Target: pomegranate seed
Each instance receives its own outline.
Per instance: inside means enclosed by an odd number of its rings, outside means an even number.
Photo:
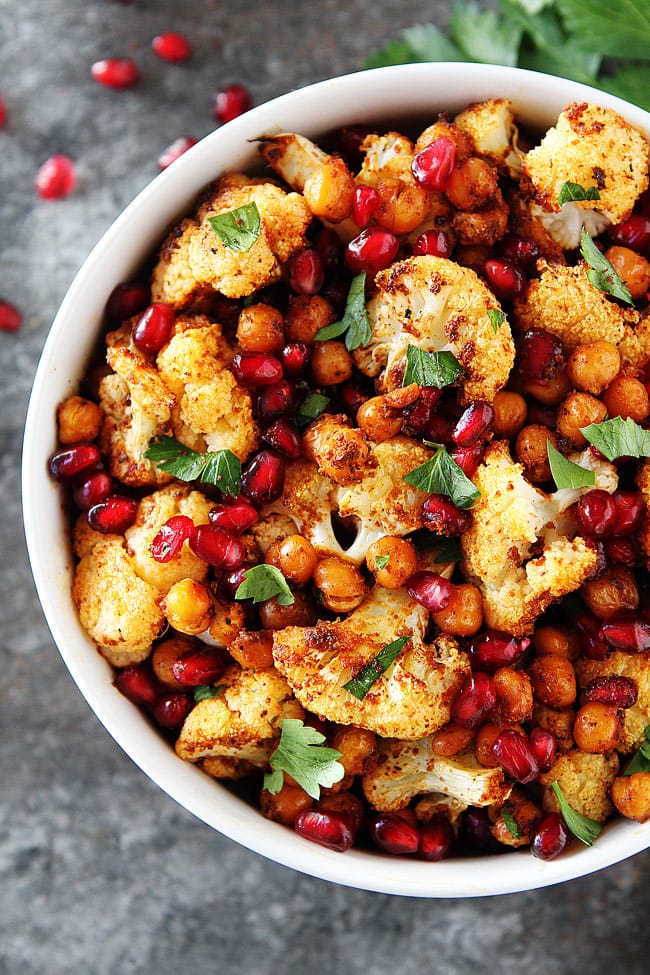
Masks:
[[[218,505],[212,508],[209,513],[210,523],[235,534],[243,533],[258,521],[259,515],[255,508],[244,498],[240,497],[229,504]]]
[[[581,530],[589,535],[601,536],[612,534],[616,524],[617,518],[616,507],[611,495],[602,489],[595,489],[584,494],[577,502],[575,508],[575,516]]]
[[[315,294],[319,292],[324,282],[324,268],[318,252],[312,248],[303,248],[291,257],[287,265],[289,283],[293,291],[299,294]]]
[[[111,89],[126,89],[135,85],[140,79],[139,69],[133,60],[128,58],[110,58],[95,62],[91,67],[92,78],[100,84]]]
[[[343,246],[335,231],[328,228],[321,228],[317,234],[315,240],[315,246],[325,270],[331,271],[337,268],[342,264],[343,256]]]
[[[633,653],[640,653],[650,649],[650,623],[640,621],[606,622],[600,627],[599,636],[610,646],[623,651]]]
[[[636,681],[628,677],[616,675],[606,675],[591,679],[586,686],[583,693],[584,702],[598,702],[613,705],[618,708],[627,709],[634,706],[638,697],[638,687]]]
[[[38,196],[45,200],[61,199],[67,197],[74,190],[76,183],[75,163],[66,155],[53,155],[42,164],[36,175],[34,184]]]
[[[119,691],[133,703],[142,706],[152,706],[160,693],[161,687],[147,662],[142,662],[130,665],[119,671],[115,680],[115,685]]]
[[[555,377],[564,365],[565,361],[562,345],[554,335],[542,329],[530,329],[522,334],[517,341],[517,348],[519,356],[519,372],[524,378],[536,381],[548,380]]]
[[[639,528],[644,512],[644,505],[641,492],[637,491],[616,490],[612,496],[616,511],[616,522],[614,534],[618,536],[631,534]]]
[[[231,600],[235,598],[236,591],[244,580],[244,577],[247,570],[252,567],[254,563],[246,561],[242,563],[239,567],[223,576],[220,581],[220,588],[226,598]]]
[[[500,846],[491,833],[491,826],[486,807],[470,807],[463,816],[462,825],[462,832],[463,838],[472,849],[473,853],[486,854],[494,852]]]
[[[440,861],[447,856],[455,840],[454,830],[448,820],[441,818],[423,824],[420,829],[420,835],[418,851],[419,858],[429,861]]]
[[[50,457],[48,464],[49,473],[55,479],[59,481],[74,477],[82,472],[98,465],[101,461],[101,456],[98,448],[93,444],[77,444],[77,445],[58,451]]]
[[[374,130],[367,126],[360,124],[345,126],[338,131],[336,139],[338,150],[348,163],[351,169],[356,170],[359,168],[363,155],[362,144],[367,135],[372,134]]]
[[[413,255],[420,256],[428,255],[443,258],[449,258],[452,251],[452,246],[450,241],[446,234],[441,230],[430,229],[424,232],[417,238],[413,247]]]
[[[453,703],[452,710],[452,719],[462,727],[473,728],[481,724],[485,717],[496,704],[496,692],[493,678],[486,673],[476,672],[470,676]]]
[[[539,772],[539,767],[529,742],[523,734],[513,729],[506,728],[499,732],[493,744],[492,749],[494,756],[505,771],[519,783],[525,784],[534,780]]]
[[[165,522],[153,539],[150,547],[152,558],[159,563],[168,563],[179,554],[185,541],[189,539],[194,529],[194,522],[190,517],[183,515],[177,515],[170,518]]]
[[[485,436],[494,418],[494,409],[488,402],[474,401],[468,406],[459,419],[452,433],[452,440],[458,447],[469,447]]]
[[[551,860],[557,857],[566,847],[569,837],[567,829],[560,815],[552,813],[544,817],[538,826],[532,841],[531,848],[533,855],[542,860]]]
[[[354,840],[354,835],[348,818],[334,811],[320,811],[316,809],[311,809],[300,812],[294,823],[294,830],[303,838],[337,852],[344,852],[352,847]]]
[[[529,273],[535,271],[537,259],[539,258],[540,254],[538,245],[531,240],[514,235],[508,235],[499,241],[496,245],[498,256],[508,262],[521,267],[524,272]]]
[[[348,243],[345,254],[345,258],[348,265],[354,272],[366,272],[373,276],[380,270],[390,265],[396,257],[399,247],[399,242],[396,236],[389,231],[377,226],[372,226],[365,229],[356,237]]]
[[[196,556],[206,562],[217,567],[230,570],[237,568],[243,561],[245,557],[245,550],[240,540],[233,533],[213,524],[205,524],[195,527],[189,541],[190,547]]]
[[[359,409],[368,399],[368,394],[353,384],[349,383],[345,383],[340,386],[337,391],[340,398],[342,408],[346,414],[355,420]]]
[[[472,521],[471,513],[456,506],[448,497],[438,494],[431,494],[422,506],[422,515],[425,525],[432,531],[445,536],[460,536],[471,527]]]
[[[191,687],[211,683],[219,678],[226,668],[227,664],[225,653],[220,648],[208,646],[202,646],[185,652],[174,661],[171,668],[174,679],[184,686]]]
[[[283,377],[283,368],[280,359],[267,353],[243,353],[234,356],[231,367],[233,373],[237,381],[243,386],[253,388],[278,383]]]
[[[535,727],[530,731],[529,740],[531,750],[539,768],[540,772],[546,772],[554,765],[557,748],[557,741],[554,735],[549,731],[540,727]]]
[[[366,227],[370,220],[373,213],[377,210],[381,203],[381,198],[377,190],[372,187],[364,185],[356,186],[354,195],[351,214],[353,222],[360,228]]]
[[[17,331],[23,325],[23,316],[17,308],[9,302],[0,300],[0,331],[9,332]]]
[[[263,421],[270,421],[293,411],[295,405],[296,393],[295,386],[284,380],[276,384],[266,386],[258,396],[256,402],[256,413]]]
[[[123,283],[116,286],[108,299],[105,312],[109,324],[119,324],[145,310],[150,302],[150,290],[147,284],[141,283]]]
[[[251,500],[253,504],[260,505],[277,499],[282,493],[284,487],[285,463],[282,457],[269,450],[262,450],[247,465],[242,474],[242,493]]]
[[[451,446],[453,442],[451,438],[455,424],[450,417],[438,414],[433,414],[430,419],[425,432],[425,438],[437,444],[439,443],[444,445]]]
[[[420,844],[420,835],[417,828],[398,815],[389,812],[379,815],[373,822],[371,828],[371,836],[375,843],[382,851],[396,856],[417,854]]]
[[[503,666],[509,666],[519,659],[530,645],[530,638],[517,639],[509,634],[491,628],[474,637],[468,647],[473,668],[482,671],[494,671]]]
[[[248,89],[244,86],[240,84],[232,84],[219,91],[214,98],[213,111],[214,116],[223,124],[241,115],[250,109],[252,104],[252,100]]]
[[[450,452],[450,455],[455,462],[463,471],[467,477],[472,478],[476,472],[485,452],[485,447],[483,443],[478,443],[471,446],[465,447],[457,447]]]
[[[492,289],[497,296],[506,300],[510,300],[522,293],[525,287],[526,281],[522,271],[512,262],[490,259],[485,262],[485,272]]]
[[[184,136],[178,138],[163,151],[158,158],[158,165],[159,169],[164,170],[167,168],[181,156],[196,144],[197,140],[191,137]]]
[[[437,612],[448,605],[453,594],[454,588],[453,584],[443,577],[433,571],[421,570],[410,576],[405,585],[409,595],[420,604],[424,606],[431,612]]]
[[[104,471],[96,471],[86,476],[82,474],[78,482],[73,485],[73,500],[78,510],[87,512],[90,508],[104,500],[112,494],[115,488],[115,484],[112,478]]]
[[[421,387],[418,399],[411,405],[405,408],[403,412],[403,429],[406,434],[412,436],[423,436],[427,434],[437,404],[442,395],[443,390],[436,387],[427,386]]]
[[[122,534],[134,523],[137,513],[138,503],[136,499],[116,494],[113,494],[90,508],[87,513],[87,519],[90,526],[94,530],[104,534]]]
[[[6,123],[8,115],[6,104],[4,100],[0,97],[0,128],[4,127]]]
[[[158,697],[151,709],[152,715],[157,724],[164,728],[173,730],[178,728],[182,725],[190,710],[190,702],[187,695],[179,692],[172,692]]]
[[[310,349],[305,343],[299,342],[292,342],[285,345],[281,351],[280,355],[283,369],[285,375],[291,378],[296,378],[304,375],[305,368],[310,356]]]
[[[179,62],[187,60],[190,56],[192,51],[191,45],[185,36],[176,32],[166,32],[154,37],[152,41],[152,50],[162,59],[169,62]]]
[[[639,253],[644,253],[650,246],[650,216],[640,213],[631,215],[619,224],[608,229],[608,235],[613,244],[627,247]]]
[[[175,320],[175,312],[172,305],[160,302],[155,302],[150,305],[139,318],[133,330],[133,342],[139,350],[146,354],[154,355],[168,342]]]
[[[302,455],[303,447],[301,435],[291,420],[285,417],[281,417],[276,420],[262,433],[261,440],[263,444],[285,457],[292,460],[298,459]]]
[[[636,564],[641,557],[634,539],[624,536],[605,539],[604,545],[606,558],[611,563],[632,566]]]
[[[436,139],[413,157],[411,169],[416,183],[428,190],[443,191],[447,188],[454,170],[456,158],[456,148],[454,143],[444,136]]]
[[[600,622],[592,615],[588,613],[579,613],[575,620],[576,629],[580,635],[582,651],[583,655],[589,659],[598,660],[605,660],[609,653],[609,648],[605,640],[600,637]]]

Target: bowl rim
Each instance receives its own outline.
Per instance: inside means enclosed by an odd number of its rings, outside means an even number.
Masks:
[[[650,114],[614,96],[576,82],[512,67],[445,62],[393,66],[349,73],[286,92],[213,131],[145,186],[107,229],[75,275],[47,335],[35,375],[25,422],[21,471],[24,531],[34,582],[54,642],[80,692],[112,738],[155,784],[201,821],[255,853],[307,875],[357,889],[417,897],[478,897],[531,890],[589,875],[650,847],[650,825],[621,820],[607,826],[595,846],[573,850],[554,861],[542,862],[524,851],[472,859],[451,859],[434,864],[354,850],[342,855],[310,843],[285,827],[272,823],[195,767],[180,760],[144,717],[113,686],[111,669],[82,630],[70,598],[71,562],[60,491],[47,475],[46,460],[56,444],[55,406],[74,391],[98,331],[103,307],[114,285],[134,274],[137,253],[142,261],[162,238],[166,227],[189,207],[201,188],[220,172],[250,163],[257,137],[289,127],[311,137],[351,121],[371,121],[404,112],[404,99],[421,115],[428,109],[432,116],[446,106],[455,111],[487,97],[507,97],[531,121],[547,126],[570,101],[591,101],[618,111],[650,137]],[[78,341],[75,374],[65,368],[73,339]],[[144,236],[135,234],[144,215],[148,217]]]

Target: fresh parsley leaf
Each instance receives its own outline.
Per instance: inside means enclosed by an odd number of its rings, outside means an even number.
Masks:
[[[388,564],[390,560],[390,555],[381,555],[374,558],[374,565],[376,569],[381,570],[385,568]]]
[[[411,638],[410,635],[405,635],[383,647],[370,663],[366,665],[356,677],[346,683],[342,686],[359,700],[363,700],[372,686],[388,669]]]
[[[437,448],[434,456],[405,476],[404,481],[412,486],[429,493],[442,494],[451,498],[458,507],[465,508],[470,508],[480,495],[479,491],[442,445],[435,445]]]
[[[160,470],[184,481],[192,481],[197,480],[215,485],[224,493],[235,497],[240,493],[241,481],[241,463],[238,457],[228,450],[200,453],[184,445],[173,437],[167,436],[158,436],[151,441],[145,452],[145,457],[149,460]]]
[[[345,344],[348,351],[353,351],[361,346],[366,346],[372,337],[372,329],[366,309],[365,298],[365,285],[366,273],[362,272],[353,278],[350,285],[343,316],[341,320],[318,330],[315,335],[315,341],[325,341],[345,334]]]
[[[524,33],[518,61],[519,66],[566,77],[589,84],[596,84],[596,76],[600,65],[601,55],[591,54],[580,48],[568,37],[552,4],[534,14],[519,0],[499,0],[499,7],[506,16],[519,24]]]
[[[507,808],[503,807],[501,811],[501,816],[506,827],[514,838],[520,838],[521,834],[520,829],[511,812]]]
[[[416,26],[400,31],[397,39],[391,40],[368,57],[363,64],[365,69],[400,64],[434,61],[463,61],[467,60],[462,51],[444,34],[433,24],[416,25]]]
[[[472,61],[513,66],[517,65],[517,59],[523,28],[517,23],[493,10],[482,10],[476,2],[464,2],[456,2],[452,7],[449,29],[450,38]]]
[[[303,720],[286,718],[282,722],[282,730],[279,744],[269,760],[273,772],[264,776],[264,788],[273,794],[279,792],[282,787],[285,772],[292,776],[301,787],[314,799],[320,799],[320,786],[329,787],[341,780],[345,773],[344,768],[338,760],[342,756],[339,751],[322,745],[326,737],[313,728],[304,725]]]
[[[197,703],[203,700],[215,698],[221,693],[225,686],[226,685],[221,684],[219,685],[198,685],[193,688],[193,693],[194,701]]]
[[[564,457],[547,438],[547,453],[553,478],[558,489],[568,488],[573,489],[596,484],[594,471],[586,469]]]
[[[414,345],[408,345],[406,352],[406,363],[402,385],[407,386],[414,382],[421,386],[431,386],[442,388],[454,382],[463,371],[452,352],[446,351],[432,353],[425,351]]]
[[[550,785],[559,805],[561,814],[567,827],[572,834],[587,846],[591,846],[602,830],[601,824],[592,819],[580,814],[571,807],[563,794],[559,782],[555,781]]]
[[[636,752],[622,774],[628,776],[638,772],[650,772],[650,725],[647,725],[644,731],[645,740]]]
[[[650,65],[637,62],[623,65],[612,74],[600,78],[598,82],[599,87],[650,111]]]
[[[505,314],[501,309],[488,309],[487,314],[492,326],[494,333],[497,334],[499,328],[507,316]]]
[[[251,249],[259,238],[261,229],[261,220],[259,211],[255,202],[251,202],[240,207],[208,218],[208,222],[215,233],[227,248],[240,252],[245,252]]]
[[[302,404],[298,408],[294,417],[296,424],[299,428],[303,428],[323,413],[330,401],[329,397],[323,395],[319,393],[312,393],[306,397]]]
[[[578,183],[566,181],[561,186],[558,196],[558,204],[561,206],[568,202],[595,200],[600,200],[600,193],[597,186],[591,186],[586,189]]]
[[[557,6],[566,29],[583,49],[612,57],[650,59],[650,6],[646,0],[619,0],[613,9],[610,0],[557,0]]]
[[[282,572],[274,566],[265,563],[261,563],[246,570],[242,581],[235,592],[235,599],[245,599],[252,598],[255,605],[277,596],[277,605],[286,606],[291,605],[295,602],[295,598],[288,585]]]
[[[646,430],[630,418],[624,419],[618,416],[607,420],[581,428],[580,431],[590,444],[600,451],[608,460],[612,461],[622,457],[650,457],[650,431]]]
[[[629,290],[605,255],[596,246],[591,237],[583,227],[581,235],[580,252],[589,266],[588,277],[591,283],[600,290],[612,296],[629,304],[634,304]]]

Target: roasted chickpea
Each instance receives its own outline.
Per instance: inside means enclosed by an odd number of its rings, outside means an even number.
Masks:
[[[77,396],[72,396],[63,402],[58,409],[58,439],[61,444],[72,444],[94,441],[99,434],[102,425],[103,415],[99,406],[90,400]]]
[[[162,606],[169,623],[173,628],[183,633],[195,635],[207,629],[211,621],[213,612],[213,603],[209,592],[205,585],[191,578],[185,578],[172,585],[163,601]]]
[[[287,338],[291,341],[303,342],[309,344],[313,343],[315,334],[321,329],[336,321],[336,313],[330,302],[320,295],[292,295],[289,300],[286,318],[286,326]]]
[[[377,739],[375,734],[369,730],[350,726],[342,726],[335,729],[328,743],[342,754],[339,761],[344,767],[346,775],[358,775],[367,773],[376,765]]]
[[[611,797],[619,813],[627,818],[643,823],[650,819],[650,772],[640,771],[627,776],[617,777],[612,784]]]
[[[278,568],[283,574],[289,583],[300,586],[306,584],[311,577],[318,560],[318,556],[312,544],[303,536],[299,534],[292,534],[283,539],[272,542],[265,555],[265,562]]]
[[[536,627],[532,639],[533,646],[537,656],[542,656],[546,654],[554,654],[574,660],[580,653],[580,643],[576,633],[568,628],[563,626],[541,625]]]
[[[316,621],[317,615],[315,606],[309,595],[301,591],[293,592],[294,598],[294,603],[287,606],[280,605],[275,597],[261,603],[259,609],[261,625],[265,629],[281,629],[287,626],[312,626]]]
[[[578,346],[571,354],[567,363],[567,373],[573,386],[578,390],[599,396],[618,374],[621,364],[620,355],[616,346],[606,341],[597,341]]]
[[[547,380],[530,380],[522,381],[521,386],[522,390],[540,403],[546,406],[556,406],[565,398],[571,388],[571,384],[565,369],[563,369],[553,377]]]
[[[382,227],[397,235],[409,233],[419,227],[427,216],[429,209],[429,193],[423,188],[412,182],[390,176],[373,179],[371,185],[378,191],[381,201],[380,205],[373,215],[377,223]]]
[[[501,390],[496,393],[493,402],[494,416],[492,427],[495,436],[510,439],[514,438],[525,424],[527,413],[527,405],[523,396],[517,392],[506,390]]]
[[[468,159],[455,167],[445,191],[446,195],[453,206],[462,211],[476,211],[495,195],[498,187],[498,174],[496,169],[488,164],[485,160],[471,155]]]
[[[285,781],[281,788],[276,794],[272,794],[263,788],[260,795],[260,807],[263,815],[270,820],[292,827],[300,812],[310,809],[314,801],[299,785],[289,784]]]
[[[314,169],[304,182],[303,195],[312,213],[319,218],[335,223],[342,221],[350,215],[355,191],[354,179],[343,159],[333,156]]]
[[[364,805],[362,800],[356,795],[348,791],[328,792],[323,792],[320,799],[317,804],[316,808],[320,810],[340,813],[346,817],[351,824],[354,831],[358,830],[364,818]]]
[[[494,673],[494,684],[497,697],[497,711],[502,721],[513,723],[518,723],[529,720],[533,710],[533,692],[530,678],[526,672],[509,667],[501,667]]]
[[[439,119],[423,130],[415,144],[414,151],[418,153],[439,138],[446,138],[454,144],[456,151],[456,162],[461,164],[475,152],[473,141],[470,135],[465,132],[453,123],[443,119]]]
[[[548,654],[536,658],[528,668],[528,673],[531,679],[535,701],[560,709],[573,704],[577,695],[577,686],[574,666],[569,659],[555,654]]]
[[[273,306],[263,303],[258,303],[242,309],[239,316],[236,335],[238,343],[245,352],[252,352],[273,353],[278,351],[284,346],[284,320],[280,311]]]
[[[402,417],[387,405],[386,396],[376,396],[370,398],[363,403],[357,412],[357,425],[369,439],[375,442],[383,442],[394,437],[400,432],[402,424]]]
[[[418,562],[416,549],[410,541],[396,536],[384,536],[369,546],[366,557],[366,563],[370,571],[374,573],[377,583],[387,589],[396,590],[401,588],[409,577],[416,571]]]
[[[322,594],[324,604],[327,608],[336,613],[348,613],[360,605],[367,593],[367,587],[364,579],[359,570],[353,564],[335,556],[327,556],[318,561],[313,574],[314,583]]]
[[[629,418],[638,423],[644,421],[650,413],[650,398],[644,384],[638,379],[628,376],[618,375],[604,392],[602,398],[608,413],[610,417],[620,416],[624,419]]]
[[[646,258],[627,247],[615,245],[606,250],[605,255],[629,290],[633,301],[643,298],[650,288],[650,263]]]
[[[351,377],[353,369],[353,358],[346,348],[344,342],[336,340],[329,340],[322,342],[315,342],[310,362],[312,376],[316,384],[328,386],[341,384]]]
[[[585,603],[592,613],[600,619],[609,620],[623,612],[636,610],[639,604],[639,593],[635,576],[631,569],[626,566],[617,564],[609,567],[598,579],[593,579],[583,583],[580,592]]]
[[[538,424],[529,424],[521,429],[515,441],[515,458],[523,467],[526,478],[534,483],[547,481],[552,477],[548,458],[547,442],[550,441],[554,447],[557,447],[557,438],[554,432],[544,425]]]
[[[434,754],[441,757],[451,757],[465,750],[472,742],[476,734],[475,729],[468,728],[452,723],[450,723],[438,729],[432,736],[431,750]]]
[[[159,681],[167,687],[186,690],[184,686],[175,677],[172,671],[172,666],[181,655],[201,645],[197,641],[187,636],[178,635],[168,638],[160,642],[153,650],[151,660],[153,671]]]
[[[228,651],[235,661],[244,669],[260,670],[272,667],[274,663],[272,654],[273,638],[272,632],[268,630],[256,631],[248,631],[242,629],[229,646]]]
[[[582,448],[588,443],[582,432],[580,428],[603,421],[607,416],[607,409],[604,403],[588,393],[572,391],[563,401],[560,405],[557,414],[557,431],[568,443],[571,448]]]
[[[577,746],[584,752],[599,754],[605,754],[617,748],[621,740],[624,722],[624,715],[622,710],[617,708],[613,705],[600,702],[589,702],[581,707],[577,712],[573,727],[573,736]]]
[[[450,600],[445,608],[431,614],[436,625],[445,633],[456,636],[467,637],[475,635],[481,628],[483,621],[483,602],[480,590],[474,585],[467,583],[461,583],[454,587]]]
[[[541,810],[528,797],[524,792],[515,788],[501,808],[491,806],[488,813],[493,821],[490,832],[501,844],[514,848],[520,848],[531,844],[537,825],[542,817]],[[505,811],[517,825],[517,829],[514,834],[507,824],[504,815]]]
[[[213,617],[209,629],[210,636],[217,642],[228,648],[245,624],[245,612],[243,607],[240,603],[215,600],[213,608]]]

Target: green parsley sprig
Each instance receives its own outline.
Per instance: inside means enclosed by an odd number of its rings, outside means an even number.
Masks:
[[[437,449],[434,456],[407,474],[403,479],[407,484],[429,493],[442,494],[449,497],[460,508],[470,508],[480,496],[480,492],[450,455],[444,445],[430,444]]]
[[[201,453],[186,446],[171,436],[158,436],[151,441],[145,452],[145,457],[160,470],[184,481],[198,481],[215,485],[224,493],[234,497],[239,496],[241,485],[241,463],[238,457],[229,450],[223,450]]]
[[[595,484],[595,475],[593,471],[585,468],[567,459],[554,447],[550,440],[547,440],[547,453],[552,476],[558,489],[574,489]]]
[[[262,563],[247,569],[244,573],[243,580],[238,587],[235,594],[235,599],[252,599],[254,604],[262,602],[275,597],[278,605],[285,606],[294,604],[295,598],[289,587],[283,574],[278,568],[269,564]]]
[[[282,730],[279,744],[269,760],[272,771],[264,776],[264,788],[274,795],[282,788],[285,772],[293,777],[298,784],[314,799],[320,799],[320,787],[330,787],[342,779],[345,773],[343,765],[338,761],[342,754],[335,749],[323,746],[326,737],[312,727],[304,725],[303,720],[286,718],[282,722]]]
[[[368,344],[372,336],[372,329],[366,309],[365,298],[365,287],[366,273],[362,272],[353,278],[351,282],[342,319],[318,330],[315,335],[315,341],[325,341],[345,335],[345,345],[348,351],[353,351]]]
[[[608,460],[613,461],[621,457],[650,457],[650,431],[646,430],[630,418],[622,418],[619,416],[580,428],[580,431],[590,444],[602,453]]]
[[[432,353],[421,349],[414,345],[408,345],[406,352],[406,362],[402,385],[407,386],[414,382],[421,386],[430,386],[441,388],[452,384],[464,371],[452,352],[446,351]]]
[[[342,686],[359,700],[363,700],[372,686],[390,667],[411,638],[408,634],[400,637],[382,648],[379,652],[361,671],[361,672]]]
[[[240,207],[211,217],[207,221],[215,233],[227,248],[240,252],[245,252],[251,249],[260,237],[261,229],[261,217],[255,201]]]
[[[568,202],[576,202],[598,200],[600,199],[600,193],[597,186],[591,186],[586,189],[579,184],[568,181],[562,184],[558,196],[558,204],[561,206]]]
[[[555,781],[550,785],[558,803],[562,817],[570,832],[585,845],[591,846],[602,830],[602,825],[596,821],[577,812],[568,802],[562,791],[559,782]]]
[[[616,271],[611,263],[598,248],[587,231],[583,227],[581,235],[580,251],[589,268],[587,275],[591,283],[599,290],[628,304],[633,304],[632,296],[628,288]]]
[[[628,776],[638,772],[650,772],[650,724],[644,730],[644,740],[625,769],[622,774]]]

